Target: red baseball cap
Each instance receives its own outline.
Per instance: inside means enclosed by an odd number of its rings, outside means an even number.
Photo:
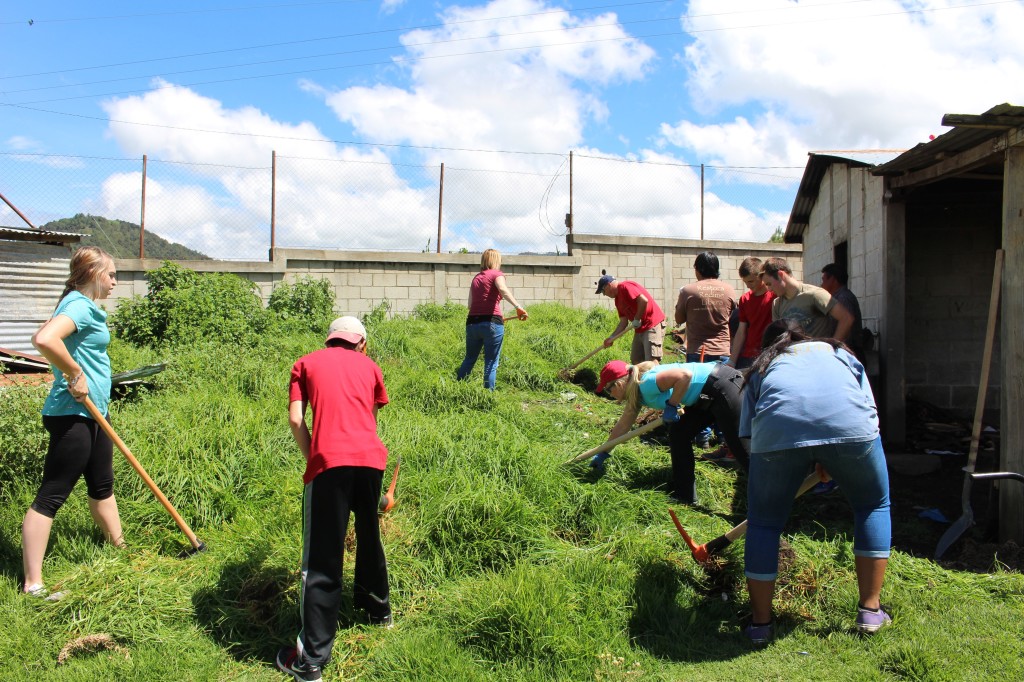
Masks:
[[[595,392],[600,395],[605,389],[607,385],[628,374],[628,364],[620,360],[615,360],[607,363],[600,373],[600,380]]]

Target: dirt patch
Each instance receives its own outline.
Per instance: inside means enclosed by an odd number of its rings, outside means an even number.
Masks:
[[[568,380],[572,383],[579,386],[589,393],[593,393],[596,389],[599,382],[598,375],[591,369],[585,368],[568,372]]]

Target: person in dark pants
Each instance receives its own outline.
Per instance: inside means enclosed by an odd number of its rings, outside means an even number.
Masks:
[[[678,503],[695,505],[699,502],[696,495],[693,439],[695,434],[710,424],[716,424],[741,465],[746,468],[748,464],[747,452],[737,433],[741,404],[740,392],[742,373],[721,363],[672,363],[661,365],[651,362],[629,365],[621,361],[611,361],[602,369],[597,394],[606,391],[612,398],[625,403],[624,412],[610,433],[609,440],[627,433],[636,419],[641,406],[662,410],[664,420],[669,427],[673,480],[673,489],[670,494]],[[602,470],[611,450],[594,455],[591,467]]]
[[[389,402],[380,368],[365,354],[366,330],[356,317],[341,317],[331,323],[325,348],[302,357],[293,365],[289,394],[289,417],[293,436],[305,458],[300,607],[302,625],[295,646],[282,648],[275,659],[277,667],[300,681],[313,682],[321,679],[321,668],[329,662],[338,624],[338,617],[342,596],[342,574],[344,545],[350,512],[355,516],[356,554],[353,590],[355,607],[365,610],[371,624],[390,626],[392,622],[386,559],[381,541],[377,515],[387,451],[377,434],[377,411]],[[307,405],[312,407],[313,427],[312,434],[304,421]]]

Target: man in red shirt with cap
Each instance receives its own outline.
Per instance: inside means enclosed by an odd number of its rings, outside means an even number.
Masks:
[[[605,339],[604,346],[610,348],[616,336],[628,327],[632,327],[634,331],[630,360],[632,364],[648,361],[660,362],[663,356],[663,343],[665,328],[665,315],[651,294],[641,284],[628,280],[617,280],[602,270],[602,276],[597,283],[596,294],[602,294],[614,300],[620,320],[612,335]]]

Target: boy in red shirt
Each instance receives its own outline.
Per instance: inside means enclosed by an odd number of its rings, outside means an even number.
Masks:
[[[340,317],[330,325],[325,348],[301,357],[293,366],[289,391],[289,412],[292,434],[305,458],[300,608],[302,626],[295,647],[285,647],[277,654],[276,667],[299,680],[314,682],[321,679],[321,668],[330,660],[342,594],[342,574],[344,542],[350,512],[355,515],[356,557],[353,589],[355,607],[365,610],[371,623],[390,627],[392,621],[386,560],[381,542],[377,515],[387,451],[377,434],[377,410],[389,402],[380,367],[365,355],[366,329],[355,317]],[[312,434],[304,421],[307,404],[313,409]]]
[[[761,260],[755,257],[748,257],[742,261],[739,270],[740,277],[750,290],[741,295],[738,306],[739,320],[737,331],[732,340],[728,365],[742,370],[750,366],[755,358],[760,354],[762,337],[765,330],[772,320],[772,302],[775,296],[762,281],[760,276]]]

